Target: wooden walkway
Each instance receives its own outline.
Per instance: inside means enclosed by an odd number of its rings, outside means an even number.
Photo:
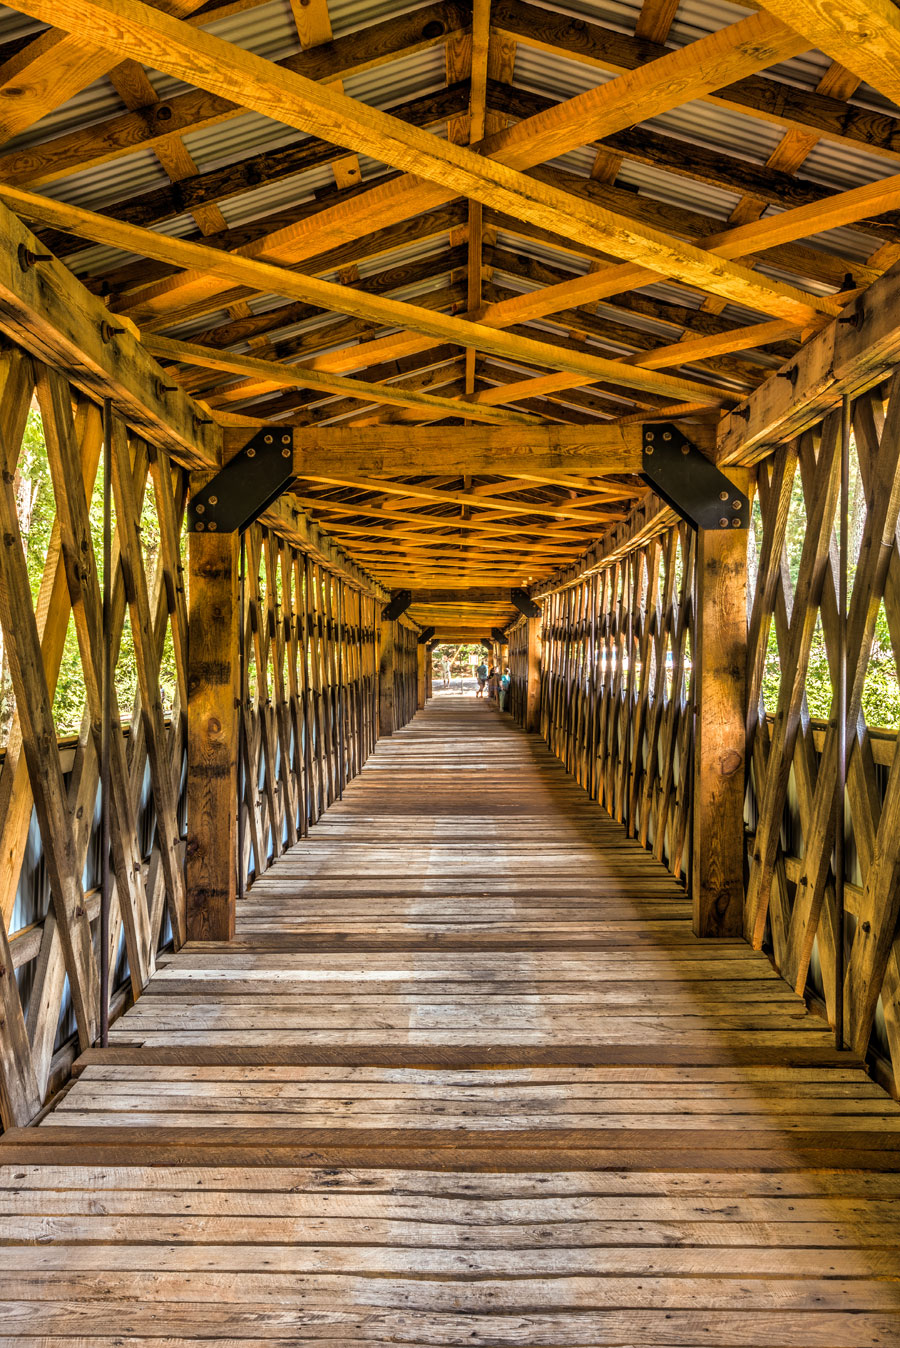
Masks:
[[[8,1134],[0,1151],[0,1345],[292,1345],[526,1345],[530,1348],[890,1348],[900,1342],[900,1109],[849,1058],[833,1053],[829,1034],[759,955],[737,940],[702,944],[691,935],[686,899],[667,873],[588,800],[536,738],[524,735],[490,705],[440,696],[404,730],[385,742],[316,829],[251,890],[232,945],[192,945],[165,960],[143,999],[113,1027],[111,1050],[84,1055],[75,1082],[40,1126]]]

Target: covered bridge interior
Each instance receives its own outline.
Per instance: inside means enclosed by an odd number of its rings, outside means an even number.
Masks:
[[[0,1344],[100,1347],[211,1342],[686,1348],[879,1348],[900,1341],[900,940],[900,14],[891,0],[564,0],[441,0],[425,5],[345,0],[22,0],[0,10],[0,1069]],[[504,706],[438,688],[431,653],[439,641],[475,643],[510,679]]]

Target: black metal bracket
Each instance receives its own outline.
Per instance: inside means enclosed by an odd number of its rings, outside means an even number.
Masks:
[[[382,610],[382,621],[397,621],[409,607],[412,602],[412,593],[408,590],[400,590],[392,593],[390,601]]]
[[[642,478],[694,529],[722,530],[750,528],[750,500],[672,423],[656,423],[644,426],[642,438]]]
[[[190,499],[187,514],[187,532],[219,531],[227,533],[244,531],[287,489],[294,477],[293,431],[288,428],[273,426],[260,429],[204,488]]]
[[[540,606],[536,604],[524,589],[517,588],[510,590],[510,601],[525,618],[538,618],[542,612]]]
[[[418,644],[423,644],[427,645],[431,640],[435,633],[436,629],[434,626],[430,626],[421,631],[418,637]]]
[[[507,636],[503,629],[498,627],[493,627],[491,630],[491,635],[493,640],[501,644],[505,644],[507,641]]]

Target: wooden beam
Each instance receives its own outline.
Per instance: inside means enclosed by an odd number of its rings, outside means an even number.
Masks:
[[[791,377],[770,378],[732,413],[724,417],[718,426],[716,458],[721,462],[732,464],[757,462],[775,446],[821,420],[825,413],[839,404],[844,393],[858,394],[886,377],[900,360],[900,264],[896,264],[855,302],[844,321],[833,322],[805,343],[799,355],[781,369]]]
[[[144,350],[127,321],[112,319],[104,303],[90,294],[65,266],[53,259],[22,268],[18,258],[43,254],[40,242],[7,208],[0,203],[0,232],[4,241],[0,253],[0,329],[49,365],[63,368],[76,385],[95,398],[111,398],[115,411],[149,440],[189,467],[218,466],[221,460],[221,433],[204,408],[171,384],[162,368]]]
[[[695,686],[693,793],[693,852],[691,885],[694,934],[701,937],[735,937],[743,935],[744,865],[743,814],[744,799],[745,699],[744,695],[747,639],[747,531],[726,530],[699,530],[697,557],[697,607],[692,645]],[[749,489],[749,473],[738,469],[740,489]]]
[[[541,688],[540,672],[541,662],[541,617],[526,618],[526,679],[524,729],[538,734],[540,726],[540,710]]]
[[[395,728],[394,681],[396,658],[395,622],[378,621],[378,737],[390,736]]]
[[[295,430],[295,472],[299,478],[314,474],[317,466],[331,473],[365,473],[368,478],[439,474],[460,475],[496,474],[511,477],[539,472],[546,480],[574,475],[599,476],[640,472],[642,464],[640,426],[618,427],[531,426],[527,428],[496,426],[455,427],[451,436],[443,428],[375,426],[355,429],[338,427],[309,427]]]
[[[117,115],[36,144],[0,154],[0,175],[7,181],[38,184],[90,167],[95,167],[154,145],[172,134],[193,132],[242,116],[244,109],[231,97],[216,97],[199,88],[166,99],[163,110],[149,116],[131,112]],[[465,6],[450,0],[430,4],[345,35],[324,46],[293,54],[278,64],[313,80],[328,81],[363,73],[406,54],[411,55],[438,45],[466,27],[470,18]],[[53,81],[52,60],[44,67],[35,48],[34,74],[45,81]],[[205,4],[202,13],[191,16],[190,24],[208,24],[216,17]],[[74,40],[59,29],[53,29],[57,42]],[[107,69],[116,64],[106,49],[102,57]],[[95,77],[86,66],[81,69],[89,84]],[[187,200],[181,209],[191,209],[198,202]],[[15,101],[11,87],[7,101]]]
[[[504,164],[452,144],[278,66],[134,0],[18,0],[25,13],[78,31],[87,24],[97,40],[124,55],[226,97],[237,92],[244,107],[328,140],[339,127],[339,139],[350,149],[437,184],[442,188],[512,214],[639,265],[774,316],[804,321],[820,313],[836,313],[836,305],[779,282],[767,281],[742,266],[709,257],[700,250],[658,230],[650,230],[592,204],[583,203],[575,211],[566,195],[518,172],[518,156],[508,148],[509,132],[500,132],[487,141],[487,151],[505,159]],[[694,45],[742,52],[755,69],[786,55],[797,55],[806,44],[778,23],[755,14],[728,29]],[[525,160],[532,163],[537,141],[540,159],[552,158],[584,140],[593,91],[514,129],[527,126]],[[695,62],[689,62],[696,82]]]
[[[344,393],[362,401],[385,403],[414,408],[436,415],[458,414],[460,408],[458,400],[386,384],[373,383],[318,371],[309,367],[282,365],[275,361],[211,349],[194,344],[145,334],[142,340],[146,350],[155,356],[185,364],[245,374],[275,386],[318,389],[327,394]],[[485,408],[471,415],[477,419],[494,422],[515,420],[522,425],[533,424],[534,419],[529,416]]]
[[[764,7],[831,57],[888,98],[896,105],[900,105],[900,15],[891,0],[841,0],[840,8],[833,8],[819,0],[762,0]]]
[[[510,606],[509,590],[496,588],[487,584],[483,587],[473,587],[469,589],[418,589],[413,591],[413,606],[418,608],[427,605],[452,605],[463,608],[473,605],[499,605]]]
[[[238,643],[239,611],[239,543],[237,534],[189,534],[189,596],[188,759],[187,782],[188,828],[186,852],[187,936],[190,940],[228,941],[234,937],[237,888],[238,714],[241,694]],[[197,485],[206,484],[208,474]]]
[[[570,529],[562,529],[552,525],[528,526],[520,524],[483,524],[474,520],[464,520],[458,516],[417,515],[413,512],[394,510],[362,501],[347,501],[321,497],[295,496],[304,508],[332,514],[355,517],[367,517],[425,526],[444,527],[459,531],[506,537],[512,531],[520,537],[524,533],[539,533],[541,539],[560,539],[585,543],[589,542],[589,537]],[[331,529],[331,521],[324,526]]]
[[[897,119],[887,115],[874,120],[869,108],[793,86],[774,78],[751,74],[710,84],[705,91],[675,99],[676,105],[691,97],[701,97],[717,106],[754,116],[783,128],[810,133],[895,159],[900,158]],[[523,0],[493,0],[492,23],[497,32],[542,51],[618,77],[651,71],[667,54],[667,48],[583,19],[575,25],[565,12],[527,3]],[[621,126],[635,126],[649,119],[645,111]],[[807,35],[804,48],[818,44]],[[718,35],[724,37],[730,30],[722,29]],[[838,24],[842,10],[833,19]],[[690,53],[693,46],[681,49]]]
[[[187,269],[199,269],[210,275],[253,286],[257,290],[312,302],[324,309],[351,314],[382,325],[407,327],[438,340],[477,345],[480,349],[534,363],[573,369],[574,373],[613,379],[674,397],[707,399],[712,406],[721,402],[721,397],[703,385],[597,357],[585,355],[516,335],[508,335],[412,304],[368,294],[343,285],[306,276],[258,260],[225,253],[204,245],[168,237],[0,184],[0,195],[27,217],[150,256],[166,258]]]

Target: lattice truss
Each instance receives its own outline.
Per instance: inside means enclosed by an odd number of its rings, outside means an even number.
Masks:
[[[842,413],[840,408],[758,464],[756,526],[751,537],[747,656],[746,935],[758,947],[765,946],[783,975],[835,1019],[835,846],[838,761],[839,559],[839,501]],[[600,571],[544,598],[541,731],[551,748],[593,796],[679,876],[686,871],[691,808],[694,701],[692,659],[696,537],[677,526],[648,539],[639,514]],[[900,1058],[900,750],[895,719],[889,728],[866,719],[887,709],[896,719],[900,657],[900,374],[855,400],[850,409],[847,648],[849,652],[845,813],[846,833],[843,1010],[845,1043],[890,1061],[896,1081]],[[525,623],[509,635],[515,714],[524,719]],[[880,669],[888,698],[875,696]],[[664,523],[665,512],[649,511],[649,518]]]
[[[359,0],[329,16],[326,0],[278,6],[247,0],[181,0],[174,18],[137,4],[127,25],[110,16],[115,0],[21,0],[7,15],[8,46],[0,49],[0,194],[109,306],[112,323],[132,323],[173,380],[205,400],[219,417],[377,428],[388,423],[595,427],[663,413],[710,420],[751,391],[898,258],[900,186],[886,173],[899,145],[894,22],[886,16],[876,44],[846,51],[842,27],[805,0],[681,11],[676,0],[617,6],[613,22],[599,4],[577,18],[521,0],[446,0],[399,13]],[[537,581],[609,528],[643,490],[634,477],[449,475],[411,458],[409,474],[302,478],[299,497],[384,585]],[[514,616],[499,599],[473,618],[473,633]]]
[[[836,699],[827,722],[810,717],[806,695],[812,652],[823,647],[831,684],[836,685],[839,652],[836,511],[839,487],[841,419],[838,411],[760,466],[761,529],[748,646],[748,735],[753,804],[746,928],[756,945],[769,940],[778,968],[801,991],[810,979],[834,1017],[835,923],[833,857],[838,735]],[[872,1036],[897,1069],[900,1063],[900,945],[896,936],[900,906],[900,766],[897,735],[872,734],[863,709],[879,614],[893,655],[892,680],[900,669],[898,516],[900,512],[900,380],[895,376],[886,386],[858,398],[852,408],[851,468],[858,486],[849,527],[850,558],[848,628],[847,790],[848,838],[844,1002],[847,1043],[864,1052]],[[789,565],[786,535],[799,514],[804,537],[797,566]],[[763,698],[767,668],[777,691]]]
[[[30,1120],[78,1050],[96,1042],[100,1014],[99,767],[103,625],[97,522],[91,518],[105,446],[103,407],[70,384],[62,374],[11,348],[0,361],[0,610],[5,694],[11,693],[12,710],[0,774],[0,1100],[3,1125]],[[162,947],[185,937],[185,771],[187,684],[187,608],[182,527],[188,487],[186,472],[113,415],[109,442],[114,521],[108,636],[113,669],[136,687],[135,701],[120,705],[113,680],[110,797],[113,884],[109,941],[112,1015],[142,992]],[[241,698],[244,867],[248,879],[258,874],[315,821],[361,766],[374,743],[376,728],[374,631],[381,603],[271,531],[255,525],[247,535],[243,609],[244,679]],[[40,416],[56,510],[37,592],[32,594],[17,498],[19,458],[30,408]],[[72,743],[59,740],[53,705],[68,638],[75,633],[85,712]],[[414,713],[416,702],[416,631],[397,623],[396,713],[400,725]],[[174,676],[164,698],[162,667]]]
[[[310,828],[360,768],[374,745],[376,730],[376,624],[380,619],[379,603],[269,531],[256,526],[247,531],[242,646],[245,653],[241,702],[241,778],[243,867],[246,880],[251,881]]]
[[[680,878],[686,872],[691,781],[692,726],[691,639],[696,536],[684,525],[675,525],[627,551],[581,581],[544,599],[541,627],[541,733],[555,754],[588,792]],[[514,706],[520,714],[524,624],[511,633],[510,662],[518,692]]]

